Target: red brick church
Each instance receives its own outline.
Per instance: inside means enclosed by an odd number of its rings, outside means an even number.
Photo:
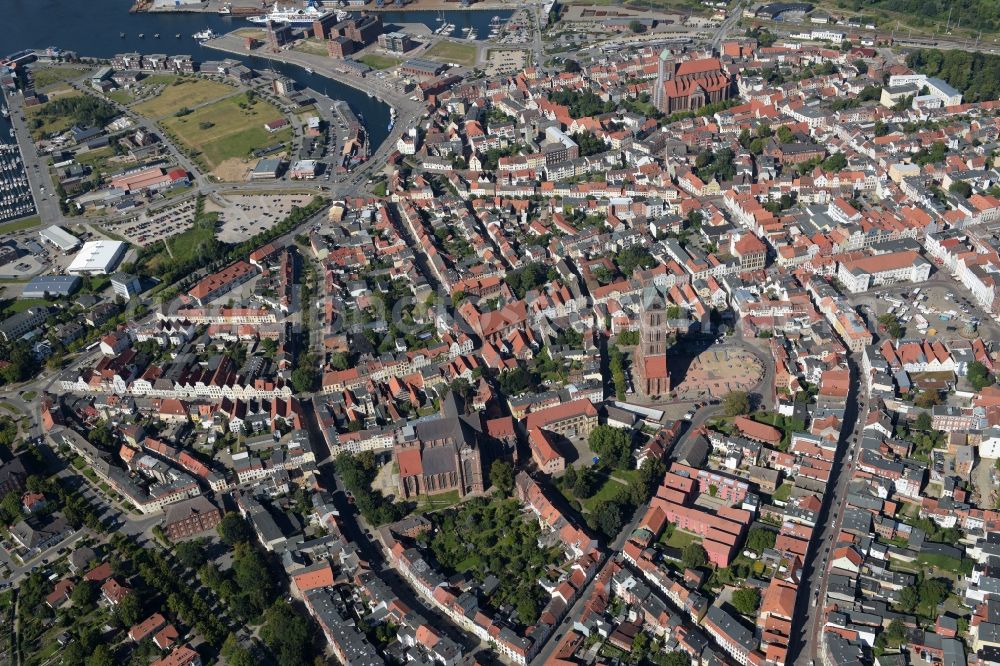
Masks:
[[[696,110],[708,104],[728,99],[730,95],[731,79],[723,69],[718,58],[709,58],[675,63],[666,49],[659,55],[657,80],[653,93],[653,102],[657,109],[666,114],[688,110]]]

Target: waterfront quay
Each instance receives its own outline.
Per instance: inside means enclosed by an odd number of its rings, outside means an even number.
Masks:
[[[383,79],[348,74],[336,67],[339,62],[328,57],[288,50],[275,53],[262,48],[248,53],[244,45],[244,40],[237,35],[229,34],[206,42],[205,47],[240,56],[248,55],[262,59],[310,69],[317,75],[356,89],[393,107],[398,114],[394,127],[374,151],[365,165],[357,170],[348,183],[362,183],[371,171],[373,165],[384,164],[387,157],[395,148],[397,141],[409,128],[413,127],[425,107],[422,103],[411,98]],[[371,119],[365,118],[365,124],[370,130]]]

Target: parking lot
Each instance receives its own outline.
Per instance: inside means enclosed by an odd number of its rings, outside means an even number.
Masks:
[[[913,284],[899,285],[852,297],[850,301],[857,306],[862,306],[864,314],[868,315],[871,322],[888,313],[895,315],[903,329],[904,337],[938,338],[947,339],[970,336],[972,331],[980,327],[992,330],[996,328],[995,324],[956,283],[954,288],[938,281],[926,285]]]
[[[486,65],[486,76],[493,76],[499,74],[510,74],[522,70],[527,64],[529,53],[523,50],[490,49]]]
[[[293,206],[305,206],[313,197],[308,194],[232,194],[221,197],[226,204],[220,206],[215,197],[205,201],[205,212],[219,211],[221,226],[218,237],[222,242],[237,243],[273,227],[289,215]]]
[[[144,247],[161,241],[183,232],[190,228],[193,224],[195,214],[196,200],[192,199],[152,211],[146,211],[138,215],[127,219],[109,229],[124,237],[134,244]]]

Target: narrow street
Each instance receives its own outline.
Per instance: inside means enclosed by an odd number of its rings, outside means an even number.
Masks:
[[[828,491],[823,497],[823,503],[804,566],[796,603],[796,616],[802,620],[798,623],[798,632],[791,636],[787,663],[795,664],[817,659],[822,647],[822,624],[824,616],[823,602],[828,581],[827,566],[829,556],[841,527],[847,496],[848,485],[853,475],[860,449],[858,445],[868,414],[867,396],[862,393],[862,384],[858,379],[858,359],[856,355],[848,358],[853,380],[850,385],[838,449],[838,458],[841,464],[833,467]]]

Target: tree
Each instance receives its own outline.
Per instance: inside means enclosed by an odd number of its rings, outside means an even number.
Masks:
[[[538,609],[537,604],[533,596],[527,593],[522,590],[518,595],[516,603],[516,610],[519,620],[522,624],[529,625],[534,623],[538,616]]]
[[[843,153],[837,152],[824,160],[822,164],[823,170],[827,172],[834,172],[834,173],[842,171],[847,165],[847,161]]]
[[[74,608],[84,610],[90,607],[97,598],[97,586],[93,581],[85,580],[81,580],[74,588],[70,596]]]
[[[938,391],[932,389],[928,389],[920,393],[914,400],[914,405],[924,409],[928,409],[941,403],[941,397]]]
[[[644,31],[644,26],[641,22],[637,20],[632,20],[629,25],[630,29],[633,33],[640,33]]]
[[[773,548],[776,542],[776,535],[772,530],[761,527],[754,527],[749,532],[746,544],[747,548],[759,554],[764,550],[769,548]]]
[[[777,131],[777,138],[780,143],[784,144],[788,144],[794,142],[794,134],[790,128],[786,126],[780,126]]]
[[[935,578],[933,579],[926,579],[919,584],[918,591],[921,605],[926,606],[931,608],[935,608],[948,597],[948,584],[942,579]]]
[[[887,313],[878,317],[878,321],[882,326],[887,334],[888,335],[893,338],[899,338],[902,332],[902,328],[895,314]]]
[[[621,529],[623,522],[623,518],[620,505],[617,502],[611,501],[599,503],[594,513],[594,521],[598,530],[609,539],[615,537]]]
[[[178,543],[175,548],[175,554],[179,561],[186,567],[193,570],[199,569],[207,560],[203,538]]]
[[[239,514],[232,512],[228,512],[219,523],[217,527],[217,531],[224,542],[231,546],[241,542],[247,542],[252,536],[252,532],[249,526],[246,522]]]
[[[949,187],[949,192],[956,194],[966,199],[970,197],[973,191],[972,187],[968,182],[962,181],[954,181]]]
[[[87,659],[86,664],[88,666],[112,666],[116,663],[109,647],[104,644],[100,644],[95,647],[93,651]]]
[[[575,60],[571,59],[566,59],[564,64],[563,71],[566,73],[577,73],[581,71],[581,67],[579,63]]]
[[[509,496],[514,487],[514,474],[512,466],[508,463],[503,461],[494,461],[490,470],[490,478],[492,485],[498,489],[504,496]]]
[[[914,587],[910,586],[900,590],[899,601],[899,606],[902,611],[906,613],[912,613],[921,600],[917,591]]]
[[[2,519],[5,525],[11,525],[17,522],[21,517],[21,502],[19,494],[13,491],[9,491],[0,502],[0,519]]]
[[[650,636],[644,631],[640,631],[635,636],[632,643],[630,656],[632,663],[641,663],[645,658],[650,646]]]
[[[654,653],[648,656],[649,660],[658,666],[690,666],[691,662],[690,656],[686,652],[680,651],[675,651],[667,653],[661,652]]]
[[[278,600],[265,612],[264,623],[259,632],[260,637],[274,655],[279,666],[297,666],[306,662],[311,657],[309,624],[284,600]]]
[[[572,490],[574,496],[580,499],[586,499],[592,496],[596,490],[597,480],[592,469],[586,467],[576,475]]]
[[[750,411],[750,405],[748,393],[744,391],[731,391],[723,397],[723,411],[726,416],[731,417],[746,414]]]
[[[589,434],[588,443],[592,451],[617,469],[625,469],[630,468],[632,435],[631,431],[606,425],[599,425]]]
[[[691,543],[684,547],[682,554],[682,562],[685,567],[694,569],[705,566],[709,561],[707,553],[703,546],[697,543]]]
[[[930,430],[932,426],[932,422],[930,414],[927,412],[921,412],[914,421],[914,429],[924,431]]]
[[[314,359],[311,355],[304,355],[299,361],[299,365],[291,372],[291,382],[296,392],[301,393],[311,392],[317,389],[319,386],[320,375]]]
[[[893,647],[899,646],[906,638],[906,630],[905,626],[899,618],[895,618],[890,623],[886,631],[886,637],[889,644]]]
[[[969,364],[967,372],[967,379],[976,391],[980,391],[984,388],[993,384],[995,380],[984,364],[979,361],[975,361]]]
[[[234,548],[233,567],[234,581],[241,594],[251,606],[256,613],[263,612],[273,600],[275,595],[273,581],[266,562],[259,552],[250,543],[240,543]]]
[[[738,611],[744,615],[753,615],[757,610],[760,604],[760,593],[758,589],[750,587],[743,587],[732,594],[732,604]]]
[[[563,487],[572,491],[577,479],[577,469],[569,465],[566,469],[562,479]]]
[[[141,618],[142,608],[136,591],[129,591],[115,607],[114,613],[121,626],[125,627],[129,627],[137,623]]]

